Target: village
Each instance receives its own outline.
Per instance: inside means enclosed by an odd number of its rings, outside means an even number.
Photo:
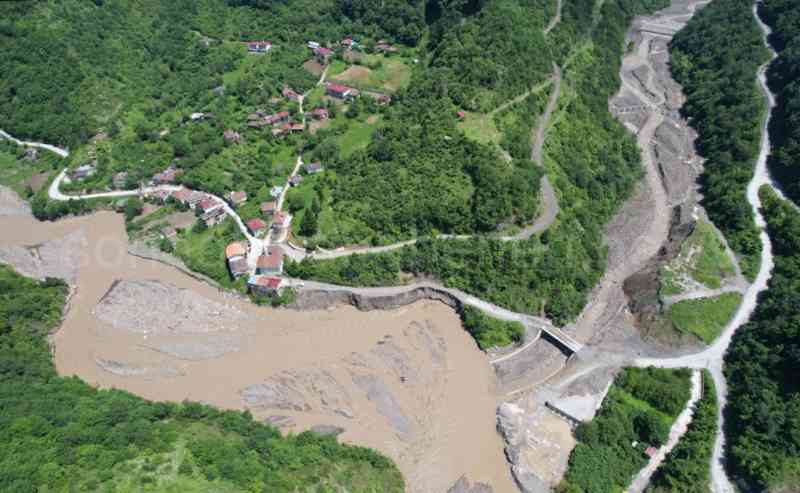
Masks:
[[[142,208],[145,217],[133,221],[134,231],[152,218],[156,227],[145,227],[144,241],[171,253],[189,230],[195,231],[197,223],[202,223],[203,230],[217,227],[233,215],[242,224],[249,238],[227,242],[219,262],[224,262],[230,279],[239,287],[241,279],[246,279],[245,289],[254,297],[277,298],[283,293],[286,284],[283,280],[284,251],[283,246],[291,237],[293,216],[287,207],[286,194],[309,178],[314,178],[325,173],[325,167],[318,161],[303,163],[302,152],[284,182],[268,184],[269,198],[259,197],[242,189],[233,189],[220,196],[183,185],[185,173],[178,158],[146,180],[136,180],[129,170],[113,173],[105,190],[128,191],[137,189],[139,198],[146,203]],[[326,46],[312,40],[306,43],[310,56],[303,68],[320,78],[315,87],[303,94],[284,84],[279,97],[270,98],[269,106],[278,110],[255,109],[237,126],[225,127],[222,136],[227,146],[236,146],[255,139],[281,143],[290,136],[313,134],[329,125],[339,111],[337,107],[348,106],[365,97],[373,109],[391,104],[391,93],[401,86],[388,84],[386,90],[378,90],[379,84],[358,84],[348,79],[348,72],[363,74],[369,71],[359,63],[367,56],[363,47],[349,36],[336,45]],[[69,171],[63,182],[68,191],[96,190],[103,171],[98,164],[97,148],[108,140],[108,135],[100,131],[90,143],[81,164]],[[198,125],[217,119],[214,113],[207,111],[195,111],[183,118],[182,126]],[[277,48],[269,41],[244,42],[249,55],[260,57]],[[380,40],[368,49],[380,58],[398,53],[399,49],[386,41]],[[124,212],[130,199],[120,199],[113,205],[116,210]],[[161,137],[169,136],[169,129],[160,130]],[[180,220],[170,220],[180,215]]]

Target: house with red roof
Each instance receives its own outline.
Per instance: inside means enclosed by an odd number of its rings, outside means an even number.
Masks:
[[[268,125],[273,125],[284,124],[288,122],[290,115],[288,111],[282,111],[275,114],[264,117],[264,122]]]
[[[283,249],[278,246],[268,246],[262,255],[258,257],[256,267],[256,273],[262,275],[281,274],[283,267]]]
[[[313,50],[316,58],[318,62],[324,65],[328,64],[333,55],[333,50],[325,47],[318,47]]]
[[[230,193],[229,200],[232,206],[237,206],[247,201],[248,197],[246,191],[233,191]]]
[[[206,195],[196,206],[200,209],[201,213],[205,214],[218,209],[222,208],[222,204],[212,197]]]
[[[385,54],[397,52],[397,48],[392,45],[384,40],[380,40],[375,46],[375,50],[378,52],[385,53]]]
[[[326,83],[326,94],[335,98],[344,100],[351,99],[355,96],[353,88],[341,84],[331,83]]]
[[[177,201],[183,204],[188,204],[189,199],[191,195],[191,191],[185,188],[181,188],[173,193],[173,198]]]
[[[300,95],[292,89],[288,87],[284,87],[282,91],[282,93],[283,97],[292,101],[299,101],[300,97]]]
[[[267,229],[267,224],[263,220],[258,218],[250,219],[246,224],[252,235],[259,236],[264,233]]]
[[[272,201],[268,202],[264,202],[260,204],[260,209],[262,214],[267,215],[271,215],[275,212],[276,208],[276,202]]]
[[[283,281],[280,277],[257,275],[252,275],[248,280],[248,286],[252,294],[255,294],[273,296],[279,296],[283,286]]]
[[[291,216],[288,212],[284,211],[278,211],[273,214],[272,223],[272,227],[276,229],[283,229],[288,228],[291,222]]]
[[[325,120],[329,118],[329,113],[327,109],[325,108],[315,108],[311,113],[312,118],[316,120]]]

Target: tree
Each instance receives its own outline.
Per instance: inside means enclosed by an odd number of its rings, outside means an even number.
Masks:
[[[289,192],[287,196],[287,200],[289,211],[293,214],[301,210],[305,207],[305,198],[298,190],[294,189]]]
[[[126,221],[130,221],[134,218],[140,215],[143,211],[143,203],[138,197],[134,197],[127,200],[125,205],[124,212],[125,217]]]
[[[313,236],[317,233],[318,225],[318,220],[317,213],[311,208],[306,208],[300,227],[300,235],[309,237]]]
[[[198,218],[192,228],[192,232],[195,233],[201,233],[207,230],[208,228],[206,223],[200,218]]]

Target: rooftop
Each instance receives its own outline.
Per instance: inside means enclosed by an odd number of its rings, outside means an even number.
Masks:
[[[225,251],[225,255],[228,260],[234,257],[241,257],[247,255],[247,250],[246,245],[242,242],[232,242],[226,247]]]

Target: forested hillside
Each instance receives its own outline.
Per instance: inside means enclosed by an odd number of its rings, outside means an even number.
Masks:
[[[800,5],[794,0],[767,0],[762,5],[760,13],[773,30],[773,36],[769,39],[778,53],[778,57],[770,66],[768,73],[768,81],[771,89],[776,95],[776,106],[773,111],[770,127],[770,136],[773,147],[770,162],[771,170],[779,180],[786,192],[796,203],[800,203]]]
[[[309,491],[341,491],[364,492],[403,492],[405,483],[394,464],[370,449],[341,445],[332,437],[321,437],[308,432],[284,438],[275,429],[256,423],[247,412],[220,411],[197,403],[178,404],[150,402],[118,390],[96,390],[77,378],[59,378],[53,366],[46,336],[59,322],[68,287],[60,280],[50,279],[40,282],[27,279],[2,266],[0,270],[0,436],[0,490],[6,492],[51,491],[101,491],[284,492]]]
[[[312,88],[316,78],[303,68],[309,38],[337,46],[342,36],[353,35],[369,45],[382,35],[392,36],[391,21],[375,13],[401,8],[397,2],[348,2],[293,0],[282,2],[202,0],[165,3],[149,0],[150,9],[135,8],[131,0],[109,0],[92,5],[81,3],[61,13],[61,4],[26,2],[4,7],[2,47],[15,55],[0,62],[0,68],[13,75],[0,82],[0,91],[14,101],[0,111],[0,126],[24,136],[81,146],[71,156],[71,166],[85,163],[96,149],[97,174],[88,180],[68,186],[67,191],[108,189],[114,172],[130,171],[129,182],[145,181],[172,163],[185,172],[180,182],[221,196],[237,188],[266,201],[271,186],[283,183],[297,153],[323,161],[327,171],[309,191],[308,203],[318,203],[329,247],[348,242],[377,244],[436,233],[493,232],[500,224],[526,224],[537,214],[540,172],[524,150],[532,144],[529,136],[504,136],[503,145],[515,151],[502,159],[499,147],[466,137],[458,126],[458,110],[485,112],[542,84],[558,63],[564,72],[561,96],[545,145],[544,164],[562,204],[556,223],[540,236],[513,243],[484,238],[473,241],[423,241],[413,247],[378,258],[363,257],[289,267],[291,274],[353,284],[399,282],[401,272],[434,276],[446,283],[516,310],[542,312],[562,323],[577,314],[606,267],[601,231],[640,177],[639,152],[630,134],[608,113],[607,100],[616,91],[625,30],[636,13],[666,5],[664,0],[575,1],[565,3],[561,23],[545,38],[541,29],[553,11],[551,2],[520,0],[429,3],[424,7],[426,30],[417,47],[401,46],[394,59],[412,67],[410,83],[393,94],[392,104],[379,108],[356,102],[328,128],[315,134],[274,139],[244,125],[249,112],[284,108],[296,119],[297,104],[279,98],[285,84],[300,92]],[[40,75],[64,62],[64,54],[25,56],[41,45],[60,41],[75,60],[73,77],[44,78]],[[271,39],[276,45],[266,56],[247,56],[240,39]],[[539,116],[512,108],[520,127],[532,129]],[[226,128],[240,132],[241,141],[235,144],[222,139]],[[59,85],[64,98],[51,96],[50,83]],[[367,138],[352,146],[353,128]],[[66,119],[54,127],[41,114]],[[101,129],[110,135],[90,141],[86,138]],[[195,111],[211,116],[189,121]],[[405,6],[417,13],[422,6],[411,2]],[[242,213],[246,221],[259,210]],[[530,108],[540,104],[531,95]],[[391,42],[404,42],[397,33]],[[65,19],[51,26],[52,18]]]
[[[758,270],[758,262],[761,245],[750,207],[746,199],[746,187],[752,176],[759,148],[761,126],[765,113],[766,104],[756,85],[755,75],[759,66],[768,60],[768,53],[762,42],[762,34],[752,14],[752,2],[748,0],[717,0],[700,10],[682,30],[671,41],[672,71],[674,77],[683,87],[688,100],[682,109],[691,120],[691,124],[699,133],[697,144],[701,155],[706,159],[702,182],[705,207],[711,219],[720,229],[735,252],[743,257],[740,263],[745,274],[752,279]]]
[[[604,271],[606,253],[602,245],[602,227],[628,195],[641,173],[639,152],[632,138],[608,112],[607,100],[619,87],[618,73],[625,31],[636,13],[664,6],[665,2],[605,1],[595,22],[586,14],[593,11],[593,1],[566,3],[561,22],[552,34],[552,53],[558,63],[564,64],[564,76],[567,81],[556,122],[549,132],[545,147],[545,166],[553,175],[561,206],[558,221],[541,236],[518,242],[504,242],[488,238],[473,240],[426,240],[394,253],[356,256],[329,261],[306,261],[288,266],[290,275],[353,285],[370,285],[399,283],[401,271],[421,275],[433,275],[449,286],[458,288],[514,310],[535,313],[543,312],[560,324],[575,316],[585,304],[587,295]]]
[[[800,486],[800,384],[797,378],[797,370],[800,366],[800,316],[797,311],[800,304],[800,214],[787,203],[780,200],[770,188],[763,188],[761,192],[764,216],[772,243],[775,265],[767,290],[761,294],[755,311],[748,322],[737,331],[725,360],[725,371],[729,387],[726,424],[729,456],[728,465],[734,476],[758,491],[797,491]]]
[[[323,240],[328,247],[349,243],[383,243],[436,232],[457,233],[491,231],[504,222],[528,223],[538,211],[538,175],[527,158],[503,162],[497,148],[466,139],[456,127],[456,113],[462,102],[459,66],[445,66],[447,61],[466,64],[474,74],[492,72],[491,80],[473,81],[486,101],[500,100],[523,92],[549,75],[551,56],[542,50],[542,7],[512,0],[497,0],[481,10],[482,3],[428,5],[431,25],[480,30],[492,36],[488,45],[465,33],[461,38],[443,35],[436,48],[444,53],[460,50],[456,61],[441,53],[415,69],[408,90],[400,89],[389,107],[378,108],[368,102],[355,104],[322,132],[277,138],[246,126],[248,113],[287,110],[293,119],[300,120],[297,104],[281,100],[284,86],[302,92],[312,89],[318,78],[303,67],[310,54],[305,42],[313,39],[336,48],[343,37],[353,35],[368,45],[383,37],[415,45],[425,27],[424,5],[401,2],[349,2],[294,0],[287,3],[213,0],[166,2],[147,0],[145,7],[130,0],[110,0],[94,4],[71,0],[60,3],[14,2],[0,4],[0,47],[11,56],[0,59],[0,69],[6,75],[0,83],[0,127],[16,135],[72,147],[72,168],[92,160],[88,150],[96,148],[97,174],[79,184],[85,190],[110,188],[112,174],[127,170],[132,184],[147,180],[170,165],[180,166],[183,184],[222,196],[233,190],[244,190],[251,196],[264,196],[272,185],[283,184],[298,152],[325,160],[325,167],[335,172],[317,198],[330,207],[329,221],[323,225]],[[265,57],[248,57],[242,40],[270,39],[276,47]],[[411,65],[433,47],[407,48],[393,57],[393,63]],[[222,138],[227,130],[239,132],[240,140],[234,145]],[[109,138],[95,144],[88,140],[102,130]],[[384,56],[371,66],[383,70],[390,60]],[[209,116],[189,121],[192,113]],[[324,104],[315,92],[311,100]],[[418,34],[397,32],[413,28]],[[484,50],[493,45],[490,58]],[[531,49],[518,50],[521,42]],[[532,125],[538,115],[528,115]]]

